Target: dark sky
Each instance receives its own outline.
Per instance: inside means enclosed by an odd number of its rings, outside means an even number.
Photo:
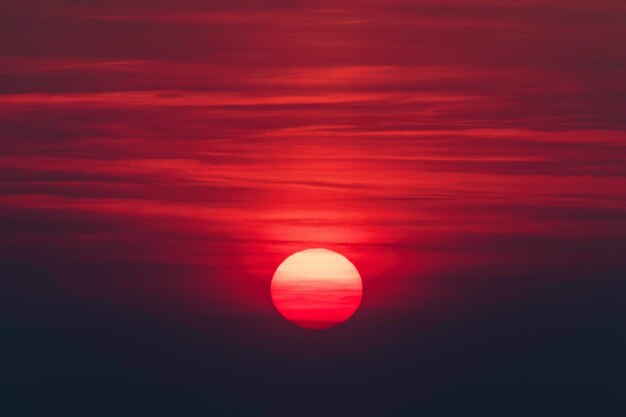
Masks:
[[[276,1],[228,0],[136,1],[20,0],[0,3],[0,416],[299,416],[626,416],[626,3],[606,0],[446,0]],[[284,320],[274,308],[268,292],[273,271],[291,252],[320,246],[345,254],[360,270],[364,288],[362,306],[350,321],[327,331],[305,331]]]

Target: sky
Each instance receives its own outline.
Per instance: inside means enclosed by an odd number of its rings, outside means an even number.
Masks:
[[[5,407],[20,415],[123,415],[134,410],[193,415],[289,415],[293,412],[422,415],[574,415],[579,412],[623,415],[626,374],[623,301],[626,255],[626,5],[623,1],[593,0],[462,1],[458,0],[202,1],[24,0],[0,2],[0,278],[4,301],[0,313],[7,373],[0,381],[12,394]],[[327,248],[343,254],[355,264],[363,279],[363,305],[350,321],[332,330],[311,333],[286,322],[272,306],[269,291],[273,271],[290,253],[309,248]]]

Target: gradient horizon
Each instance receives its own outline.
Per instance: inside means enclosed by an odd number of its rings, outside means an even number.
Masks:
[[[206,392],[199,370],[263,368],[254,358],[262,352],[295,361],[302,354],[313,364],[302,372],[322,373],[319,360],[362,348],[371,364],[378,364],[412,382],[394,358],[402,358],[413,371],[440,363],[433,352],[448,352],[446,364],[477,351],[481,370],[499,369],[523,356],[577,337],[580,327],[590,331],[585,340],[612,340],[601,346],[625,346],[612,330],[624,325],[621,294],[626,265],[626,4],[611,0],[443,1],[374,0],[214,1],[25,0],[0,4],[0,256],[7,331],[58,338],[68,345],[141,372],[147,380]],[[273,272],[283,259],[295,252],[319,246],[341,253],[357,265],[367,291],[357,312],[344,326],[329,330],[329,339],[308,339],[276,313],[268,293]],[[502,348],[487,336],[474,346],[465,328],[492,334],[518,327],[528,330],[508,335],[512,345]],[[429,376],[431,381],[472,381],[478,370],[452,366]],[[136,319],[160,330],[127,330],[144,337],[118,336],[115,329],[130,326]],[[436,337],[470,347],[463,353],[429,345]],[[613,365],[591,369],[626,369],[608,347],[591,356],[611,358]],[[262,392],[263,378],[253,375],[239,392]],[[424,382],[421,402],[435,401],[437,388]],[[224,361],[203,368],[202,356],[207,350]],[[407,359],[425,343],[427,364]],[[236,390],[221,388],[226,402],[241,400]],[[159,348],[159,335],[183,342]],[[295,365],[271,361],[287,376]],[[346,348],[332,347],[331,337],[342,339]],[[347,374],[370,368],[359,362]],[[354,379],[355,394],[368,388]],[[153,371],[173,356],[170,368]]]

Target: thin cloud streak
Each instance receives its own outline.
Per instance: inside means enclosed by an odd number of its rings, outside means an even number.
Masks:
[[[409,288],[430,271],[487,265],[491,262],[605,262],[623,265],[614,254],[626,244],[626,173],[626,85],[623,74],[626,56],[620,46],[626,36],[624,7],[620,2],[576,1],[479,2],[383,1],[313,3],[197,1],[169,2],[47,2],[31,0],[0,16],[0,37],[15,40],[0,45],[0,214],[9,231],[1,238],[0,248],[20,259],[74,256],[109,261],[215,265],[237,264],[236,271],[206,279],[218,282],[267,279],[276,263],[289,252],[312,246],[336,246],[361,263],[372,281],[401,275]]]

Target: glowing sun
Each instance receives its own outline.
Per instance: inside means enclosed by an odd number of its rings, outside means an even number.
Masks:
[[[326,249],[317,248],[304,250],[293,254],[285,259],[278,267],[273,276],[271,284],[271,297],[276,308],[286,319],[304,328],[311,329],[326,329],[342,323],[349,319],[359,307],[362,297],[362,282],[360,274],[356,268],[347,258],[340,254]]]

